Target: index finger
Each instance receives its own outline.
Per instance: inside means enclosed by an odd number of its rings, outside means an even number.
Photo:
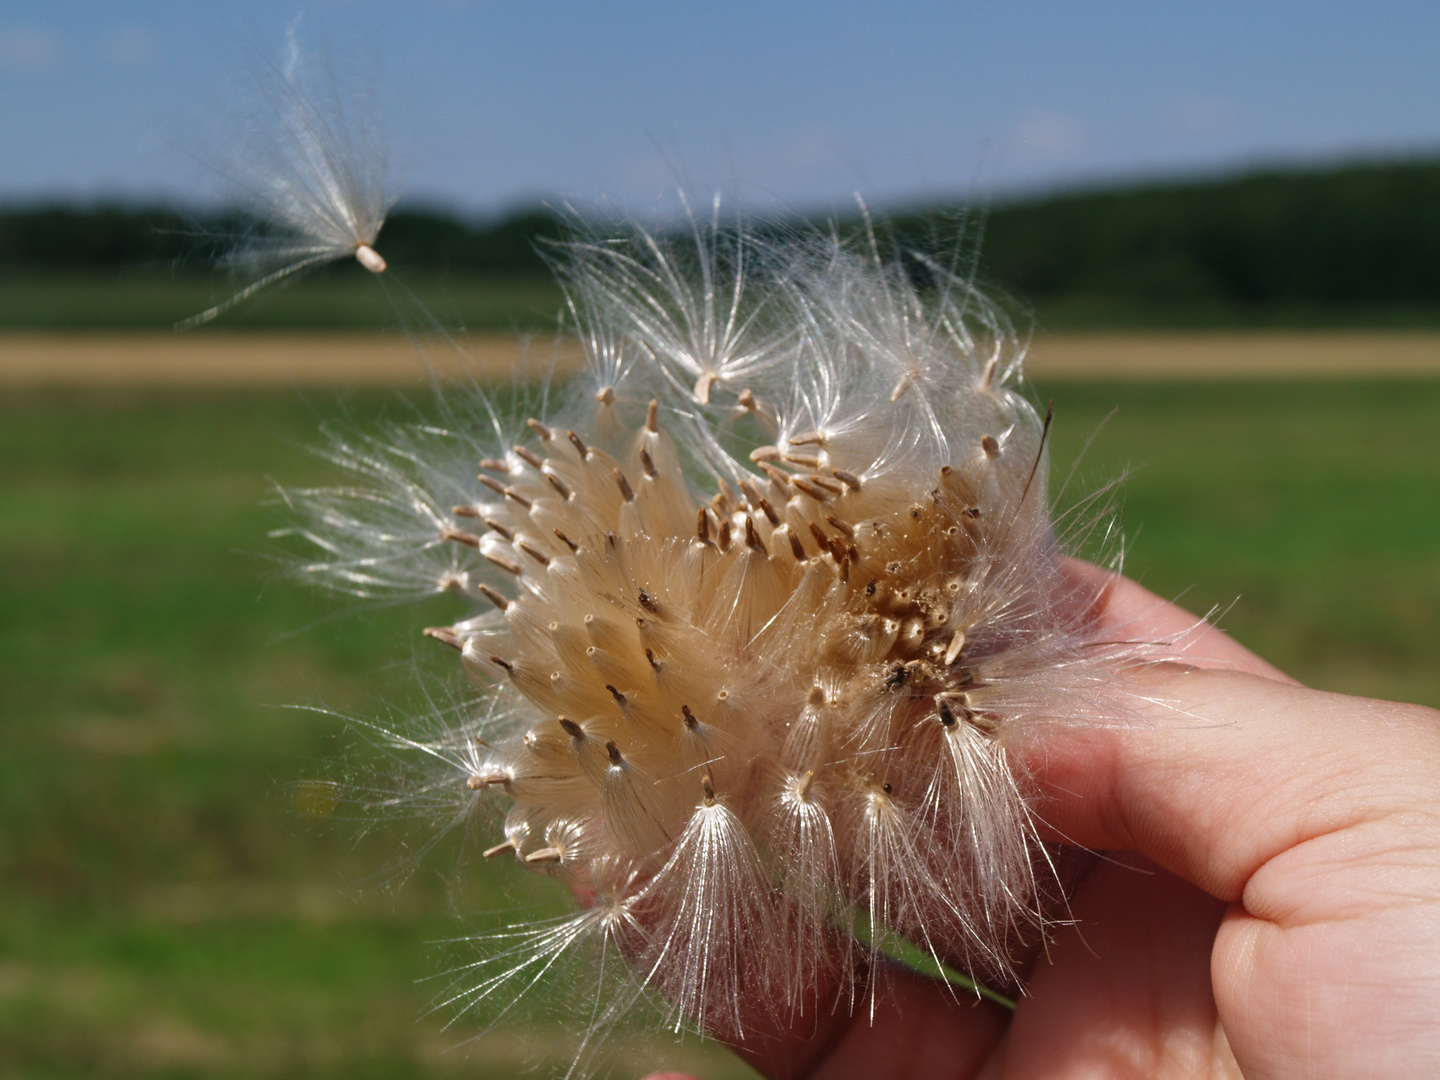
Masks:
[[[1152,642],[1190,635],[1180,664],[1140,669],[1126,675],[1133,714],[1123,723],[1036,733],[1019,748],[1020,761],[1038,781],[1044,799],[1037,812],[1062,840],[1099,850],[1136,850],[1219,898],[1237,901],[1250,877],[1273,857],[1314,837],[1425,798],[1440,770],[1440,715],[1429,709],[1309,690],[1224,635],[1130,581],[1082,563],[1070,563],[1066,574],[1099,582],[1096,618],[1111,632]]]

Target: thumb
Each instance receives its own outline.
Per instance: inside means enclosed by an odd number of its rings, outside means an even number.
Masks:
[[[1393,813],[1440,805],[1440,714],[1426,708],[1320,692],[1243,672],[1173,667],[1131,677],[1140,705],[1137,721],[1126,725],[1051,733],[1024,746],[1020,755],[1041,786],[1040,814],[1063,840],[1101,850],[1135,850],[1222,900],[1236,901],[1257,871],[1283,853],[1312,839]]]

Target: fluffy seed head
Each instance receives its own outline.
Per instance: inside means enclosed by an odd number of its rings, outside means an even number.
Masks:
[[[257,224],[224,255],[224,265],[253,280],[233,296],[180,324],[183,329],[206,323],[270,285],[313,267],[351,257],[372,273],[384,273],[388,265],[374,245],[395,197],[387,189],[388,162],[383,139],[362,95],[341,95],[329,70],[318,71],[300,49],[292,27],[282,65],[266,69],[258,80],[256,111],[237,136],[224,168],[245,192],[245,208]]]
[[[1009,748],[1028,731],[1109,713],[1109,658],[1087,638],[1083,600],[1065,586],[1046,495],[1046,422],[1016,389],[1022,353],[1003,318],[959,275],[925,262],[925,288],[870,247],[823,236],[764,242],[712,222],[673,242],[642,231],[570,244],[558,257],[589,366],[554,410],[512,430],[488,402],[480,408],[496,438],[480,438],[452,402],[454,423],[335,444],[335,458],[361,476],[358,487],[297,494],[322,557],[305,568],[361,595],[411,595],[453,589],[478,601],[470,618],[426,632],[449,647],[492,704],[448,739],[484,749],[467,758],[435,751],[457,789],[504,805],[503,841],[486,852],[564,881],[586,906],[562,934],[543,928],[468,995],[475,998],[585,942],[624,961],[636,981],[671,1003],[674,1020],[740,1039],[770,1018],[850,1000],[886,939],[905,938],[950,965],[1007,982],[1054,912],[1056,893]]]

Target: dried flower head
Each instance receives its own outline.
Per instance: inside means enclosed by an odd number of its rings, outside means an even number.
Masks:
[[[522,987],[576,948],[622,958],[633,980],[590,1010],[603,1021],[644,990],[664,999],[674,1019],[734,1039],[813,1010],[854,1002],[887,939],[905,939],[943,962],[1007,984],[1054,914],[1057,891],[1009,747],[1035,729],[1107,715],[1112,657],[1088,637],[1084,607],[1058,568],[1061,550],[1047,505],[1046,423],[1017,388],[1023,351],[1002,315],[962,276],[931,260],[887,264],[871,242],[816,235],[762,241],[713,221],[669,240],[642,230],[565,245],[557,259],[588,365],[549,413],[509,433],[500,412],[481,400],[493,443],[463,421],[335,443],[334,458],[359,476],[355,487],[294,494],[322,556],[304,569],[358,595],[399,597],[454,590],[477,602],[471,618],[425,632],[451,649],[491,704],[438,739],[411,743],[440,767],[424,797],[448,785],[464,813],[493,802],[504,807],[503,836],[486,852],[566,883],[584,907],[573,919],[510,938],[458,998],[487,998],[515,976]]]

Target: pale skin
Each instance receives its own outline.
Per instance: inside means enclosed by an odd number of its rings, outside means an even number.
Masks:
[[[1440,1076],[1440,711],[1307,689],[1218,631],[1208,628],[1185,650],[1186,661],[1128,676],[1148,703],[1137,722],[1037,738],[1019,752],[1040,785],[1039,811],[1056,838],[1103,853],[1071,895],[1076,925],[1056,930],[1046,954],[1035,958],[1016,1011],[954,997],[929,979],[888,971],[873,1023],[867,1009],[824,1015],[782,1038],[758,1039],[736,1048],[764,1075],[774,1078],[1145,1078],[1387,1078]],[[1196,627],[1196,618],[1130,581],[1072,562],[1067,572],[1105,586],[1094,618],[1128,638],[1173,639]]]

